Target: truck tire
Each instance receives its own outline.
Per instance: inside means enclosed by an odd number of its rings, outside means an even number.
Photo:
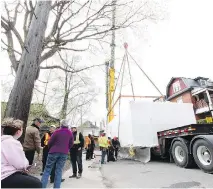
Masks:
[[[193,156],[196,163],[200,169],[207,173],[213,173],[213,148],[212,143],[211,145],[208,141],[201,139],[200,139],[196,141],[195,142],[193,146]]]
[[[188,148],[186,144],[180,141],[176,141],[173,143],[172,150],[172,156],[176,165],[180,167],[187,168],[192,167],[193,163],[193,159],[191,155],[190,156]]]

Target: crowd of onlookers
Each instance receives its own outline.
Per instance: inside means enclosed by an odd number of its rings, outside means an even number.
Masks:
[[[54,184],[54,188],[60,188],[61,184],[64,180],[62,178],[62,174],[65,163],[69,154],[71,162],[73,174],[68,178],[81,178],[83,170],[82,157],[82,151],[86,149],[86,160],[92,160],[95,156],[94,152],[95,148],[95,144],[94,137],[90,135],[84,139],[82,133],[77,131],[77,127],[69,124],[68,120],[61,120],[59,128],[52,124],[48,130],[41,139],[40,134],[40,127],[43,121],[38,118],[34,119],[32,125],[27,126],[23,145],[17,140],[22,136],[23,130],[23,122],[20,120],[16,120],[12,118],[5,118],[2,123],[2,132],[1,140],[2,144],[1,155],[2,160],[1,179],[2,188],[46,188],[50,176],[50,182]],[[103,133],[98,140],[99,145],[102,155],[101,164],[105,164],[105,157],[107,154],[107,161],[116,161],[120,144],[116,136],[112,140],[106,137],[106,133]],[[29,171],[34,164],[33,164],[36,151],[38,156],[37,158],[40,159],[42,154],[42,160],[43,164],[41,176],[42,176],[41,180],[30,175]],[[41,152],[43,148],[43,153]]]

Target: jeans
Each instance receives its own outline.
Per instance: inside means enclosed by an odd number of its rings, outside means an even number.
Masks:
[[[46,188],[48,181],[48,179],[55,164],[56,163],[55,177],[54,184],[54,188],[60,188],[62,176],[62,172],[66,161],[67,159],[67,154],[57,153],[51,153],[53,154],[48,154],[48,156],[46,164],[43,175],[41,180],[42,184],[42,188]]]
[[[25,151],[25,155],[29,162],[29,165],[32,165],[34,160],[35,150],[28,150],[30,151]]]
[[[1,181],[1,188],[41,188],[42,186],[41,181],[37,178],[30,175],[25,174],[18,172],[15,173],[2,180]]]
[[[49,149],[48,151],[48,146],[45,146],[43,149],[43,155],[42,160],[43,164],[42,169],[42,171],[43,173],[46,165]],[[56,164],[55,164],[51,172],[51,174],[50,178],[51,182],[54,182],[55,174],[55,172]]]
[[[102,149],[101,163],[102,164],[104,164],[105,160],[105,156],[107,155],[107,150],[106,149]]]
[[[72,164],[73,174],[76,175],[77,173],[77,164],[78,166],[78,173],[81,174],[82,174],[83,169],[82,160],[82,150],[74,149],[73,148],[70,152],[71,164]]]

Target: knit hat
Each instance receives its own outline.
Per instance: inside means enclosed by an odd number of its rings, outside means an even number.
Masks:
[[[61,126],[65,127],[69,127],[69,120],[65,119],[62,119],[60,123],[61,125]]]

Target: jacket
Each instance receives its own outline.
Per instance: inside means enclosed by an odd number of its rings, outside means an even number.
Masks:
[[[85,144],[84,148],[86,148],[87,149],[91,143],[91,140],[87,135],[85,139]]]
[[[112,142],[112,146],[117,149],[118,148],[120,147],[120,142],[118,140],[114,140],[113,138]]]
[[[50,154],[55,153],[57,153],[68,154],[69,150],[73,145],[74,141],[74,138],[72,132],[66,127],[61,127],[61,128],[55,131],[52,135],[48,143],[49,152]]]
[[[46,133],[45,133],[41,140],[41,147],[44,147],[49,146],[47,145],[51,137],[52,133],[48,132]],[[47,140],[47,138],[48,138],[48,139]]]
[[[29,165],[29,163],[25,156],[21,143],[17,140],[12,137],[14,136],[4,135],[2,136],[1,137],[1,180],[2,180],[15,173],[15,172],[19,172],[26,169]]]
[[[77,137],[76,137],[78,134],[79,142],[81,143],[77,144],[74,144],[70,150],[71,151],[73,151],[74,149],[74,151],[80,148],[83,148],[84,146],[84,138],[81,132],[80,133],[76,132],[73,133],[74,141],[75,141]]]
[[[100,138],[99,136],[98,143],[99,141],[99,146],[103,148],[108,148],[108,140],[106,136],[101,136]]]
[[[38,155],[40,153],[41,145],[41,141],[39,129],[36,125],[33,124],[33,125],[27,127],[26,130],[24,142],[23,147],[25,152],[26,151],[33,150],[37,151]]]

